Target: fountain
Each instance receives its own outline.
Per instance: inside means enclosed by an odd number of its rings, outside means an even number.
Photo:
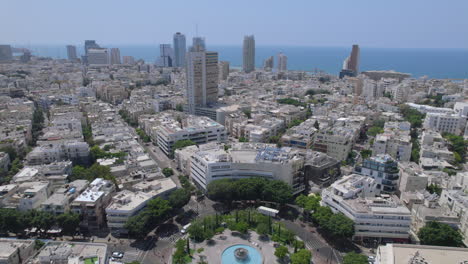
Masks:
[[[240,247],[242,248],[239,248],[235,249],[234,254],[235,258],[239,260],[243,260],[247,259],[249,255],[248,256],[249,251],[247,249]]]
[[[260,252],[256,249],[248,245],[242,244],[238,244],[229,247],[224,250],[221,257],[222,261],[220,262],[223,264],[263,264],[263,259]]]

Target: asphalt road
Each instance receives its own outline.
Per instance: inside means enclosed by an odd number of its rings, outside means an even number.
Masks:
[[[306,225],[302,226],[301,224],[287,220],[281,222],[283,222],[287,228],[294,232],[295,234],[303,240],[307,248],[312,251],[314,255],[320,255],[320,258],[331,262],[329,263],[337,263],[337,264],[342,262],[342,258],[340,252],[334,249],[324,242],[317,237],[319,236],[315,234],[313,230]]]

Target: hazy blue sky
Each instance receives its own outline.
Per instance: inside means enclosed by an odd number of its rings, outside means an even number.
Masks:
[[[344,46],[348,46],[354,43],[367,47],[412,48],[468,48],[468,0],[319,0],[163,0],[83,0],[79,1],[57,0],[1,0],[0,33],[0,43],[23,44],[82,44],[84,39],[95,39],[101,44],[144,44],[171,43],[173,33],[177,31],[184,32],[190,39],[195,33],[195,24],[198,24],[199,35],[206,37],[207,44],[218,44],[241,45],[244,34],[254,34],[258,45]]]

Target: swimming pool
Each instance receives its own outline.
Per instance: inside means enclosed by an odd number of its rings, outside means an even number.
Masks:
[[[262,257],[259,251],[251,246],[240,244],[236,245],[231,246],[224,250],[221,257],[222,259],[221,263],[224,264],[262,264]],[[248,256],[246,259],[242,260],[236,259],[235,255],[234,254],[234,250],[241,248],[248,250]]]

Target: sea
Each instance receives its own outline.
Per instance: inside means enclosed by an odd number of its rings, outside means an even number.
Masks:
[[[468,78],[468,49],[437,49],[371,48],[361,47],[360,66],[360,71],[375,70],[392,70],[411,74],[415,78],[427,76],[429,78],[439,78],[462,79]],[[352,47],[318,47],[296,46],[260,46],[256,45],[256,67],[262,67],[264,59],[274,55],[276,64],[277,53],[281,52],[288,56],[288,69],[315,72],[322,71],[337,76],[342,67],[343,61],[350,53]],[[142,59],[148,63],[154,63],[159,55],[159,45],[117,45],[107,44],[102,47],[116,47],[120,49],[121,56],[132,56],[136,59]],[[207,46],[207,50],[219,52],[219,60],[229,61],[232,68],[242,66],[242,46],[213,45]],[[56,58],[66,58],[67,55],[65,45],[13,45],[17,47],[22,47],[30,49],[34,55]],[[83,46],[76,45],[80,56],[84,51]]]

